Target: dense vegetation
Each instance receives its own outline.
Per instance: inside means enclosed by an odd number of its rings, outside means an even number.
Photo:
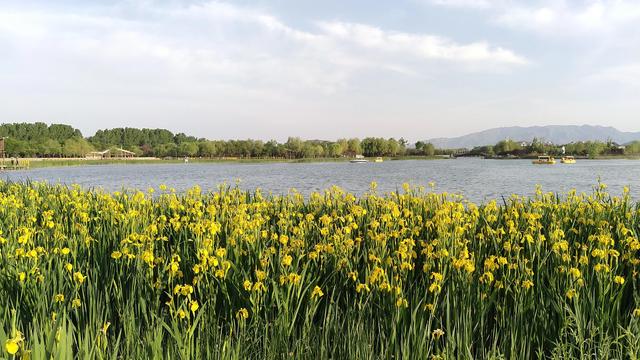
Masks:
[[[23,123],[19,124],[0,124],[0,137],[5,137],[5,143],[6,153],[10,156],[16,156],[25,157],[34,156],[57,157],[65,156],[69,157],[76,156],[83,156],[88,152],[93,150],[93,146],[86,140],[82,136],[80,131],[68,125],[56,124],[49,125],[42,123]]]
[[[57,156],[83,156],[90,151],[114,148],[123,148],[134,152],[139,156],[168,157],[202,157],[207,158],[220,157],[259,158],[304,158],[354,156],[359,153],[368,156],[396,156],[405,154],[407,142],[402,139],[364,138],[340,139],[336,141],[304,140],[292,136],[285,142],[254,140],[220,140],[214,141],[182,134],[173,134],[170,130],[158,129],[116,128],[97,131],[95,135],[84,140],[80,131],[67,125],[47,125],[43,123],[24,124],[5,124],[0,127],[0,137],[7,137],[6,150],[8,155],[25,157],[30,156],[48,157]]]
[[[288,159],[353,156],[360,154],[371,157],[412,155],[419,156],[450,155],[458,151],[452,149],[436,149],[432,144],[419,141],[411,148],[404,139],[369,137],[363,139],[353,138],[334,141],[314,140],[303,140],[297,137],[291,137],[285,142],[254,140],[209,140],[161,129],[116,128],[97,131],[94,135],[85,139],[80,131],[68,125],[36,123],[0,124],[0,137],[6,137],[6,151],[9,156],[30,157],[82,157],[91,151],[121,148],[132,151],[139,156],[157,157],[252,158],[284,158]],[[563,146],[548,143],[535,139],[530,143],[523,143],[510,140],[503,140],[494,145],[476,147],[470,151],[469,155],[496,156],[535,156],[540,154],[561,155]],[[606,155],[640,155],[640,140],[622,147],[612,142],[587,141],[563,145],[567,155],[595,157]]]
[[[564,148],[566,155],[580,156],[594,158],[599,156],[616,155],[636,155],[640,154],[640,141],[636,141],[622,146],[618,144],[611,142],[588,141],[571,143],[563,145],[552,144],[544,142],[538,139],[533,139],[532,143],[523,143],[510,140],[504,140],[492,145],[477,147],[471,150],[471,154],[487,156],[532,156],[546,154],[550,155],[561,156]]]
[[[532,199],[512,197],[499,206],[495,201],[479,206],[454,196],[405,187],[404,192],[376,195],[374,183],[370,193],[357,197],[335,188],[322,194],[276,196],[225,188],[204,195],[197,187],[180,196],[162,186],[156,191],[111,194],[40,184],[0,184],[0,357],[15,355],[34,359],[73,358],[294,359],[408,359],[412,358],[481,359],[638,359],[640,355],[640,297],[638,272],[640,263],[640,207],[626,196],[610,198],[602,184],[590,195],[569,194],[563,198],[539,191]]]
[[[105,148],[118,144],[139,154],[148,156],[167,157],[195,156],[204,157],[279,158],[303,158],[353,156],[357,154],[363,154],[367,156],[394,156],[404,154],[406,142],[402,140],[376,138],[354,139],[341,139],[334,142],[318,140],[303,140],[297,137],[289,137],[285,144],[272,140],[266,142],[259,140],[221,140],[215,141],[204,139],[199,139],[181,134],[174,135],[167,130],[134,129],[130,128],[121,129],[99,130],[89,141],[99,148]]]

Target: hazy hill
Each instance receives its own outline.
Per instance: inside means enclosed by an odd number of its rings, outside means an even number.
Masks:
[[[640,132],[623,132],[611,127],[584,125],[580,126],[566,125],[553,125],[551,126],[515,127],[507,127],[495,128],[473,133],[459,137],[449,138],[434,138],[427,141],[432,143],[436,148],[472,148],[476,146],[491,145],[505,139],[509,139],[517,141],[530,141],[536,138],[546,141],[550,141],[556,144],[563,144],[580,141],[606,141],[610,140],[622,144],[636,140],[640,140]]]

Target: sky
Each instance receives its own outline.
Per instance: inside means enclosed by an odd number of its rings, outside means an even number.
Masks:
[[[79,128],[87,136],[99,129],[125,126],[163,128],[211,139],[247,138],[284,140],[290,135],[310,139],[377,136],[414,140],[456,136],[493,127],[562,124],[610,125],[625,131],[640,131],[640,0],[582,1],[446,0],[249,0],[225,1],[153,0],[102,1],[98,0],[0,0],[0,122],[28,122],[65,123]]]

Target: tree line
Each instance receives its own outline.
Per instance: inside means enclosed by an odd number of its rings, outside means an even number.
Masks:
[[[603,142],[601,141],[583,141],[560,145],[550,143],[534,138],[532,142],[528,143],[524,143],[511,140],[503,140],[493,145],[482,146],[473,148],[470,152],[471,155],[479,155],[491,157],[496,156],[517,156],[521,157],[526,156],[546,155],[559,156],[565,155],[580,156],[594,158],[599,156],[618,155],[636,155],[640,154],[640,141],[635,141],[625,145],[620,145],[612,141]]]
[[[436,152],[431,144],[417,143],[415,148],[408,148],[407,140],[401,139],[376,137],[340,139],[335,141],[315,140],[304,140],[298,137],[289,137],[286,142],[254,140],[210,140],[179,133],[175,134],[165,129],[118,128],[99,130],[92,136],[85,138],[80,131],[68,125],[56,124],[48,125],[44,123],[17,123],[0,125],[0,137],[5,137],[6,152],[8,156],[31,157],[84,157],[88,152],[119,148],[134,152],[137,156],[158,157],[202,157],[206,158],[223,157],[248,158],[287,158],[292,159],[305,158],[354,156],[360,154],[371,156],[432,155]]]
[[[52,157],[75,156],[82,156],[95,148],[83,137],[81,131],[70,126],[62,124],[56,124],[48,125],[44,123],[13,123],[13,124],[0,124],[0,137],[5,138],[5,153],[9,156],[18,156],[22,157],[33,156]]]
[[[293,159],[306,158],[355,156],[361,154],[369,157],[382,156],[428,156],[453,154],[453,150],[439,149],[427,142],[418,141],[412,147],[403,139],[375,137],[340,139],[335,141],[315,140],[304,140],[298,137],[289,137],[286,142],[254,140],[210,140],[173,132],[165,129],[118,128],[99,130],[92,136],[85,138],[80,131],[69,125],[37,123],[10,123],[0,124],[0,137],[5,138],[5,152],[7,156],[26,157],[84,157],[88,152],[119,148],[134,152],[137,156],[158,157],[192,157],[215,158],[225,157],[242,158],[284,158]],[[505,139],[493,145],[475,147],[469,153],[470,155],[495,156],[514,156],[521,157],[547,154],[557,156],[564,154],[577,156],[594,157],[610,155],[640,155],[640,140],[621,146],[613,142],[590,141],[578,142],[562,145],[553,144],[536,139],[528,143]]]

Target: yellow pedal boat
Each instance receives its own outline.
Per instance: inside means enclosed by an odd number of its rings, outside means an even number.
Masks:
[[[575,164],[576,162],[575,158],[572,156],[566,156],[561,159],[561,163],[566,164]]]
[[[556,164],[556,160],[553,157],[549,156],[539,156],[537,160],[533,160],[532,163],[535,164],[547,164],[551,165]]]

